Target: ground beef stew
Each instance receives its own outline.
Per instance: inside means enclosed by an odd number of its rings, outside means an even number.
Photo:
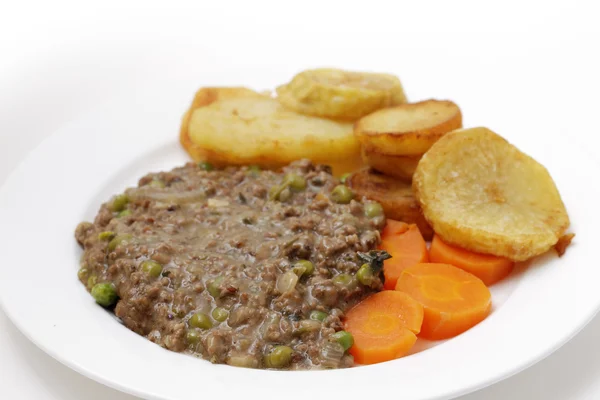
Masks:
[[[349,367],[354,363],[346,351],[352,340],[342,327],[344,312],[371,293],[381,289],[382,283],[378,276],[360,280],[361,254],[377,248],[385,218],[377,204],[352,198],[352,192],[332,175],[328,167],[301,160],[284,167],[282,172],[264,171],[254,167],[231,167],[217,170],[206,164],[189,163],[172,171],[150,174],[140,179],[138,187],[129,189],[102,205],[94,223],[84,222],[77,226],[75,237],[84,250],[79,277],[98,303],[110,309],[130,329],[167,349],[196,355],[216,363],[258,368],[312,369]]]

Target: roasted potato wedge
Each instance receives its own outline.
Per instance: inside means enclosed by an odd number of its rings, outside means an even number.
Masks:
[[[352,133],[352,124],[299,114],[282,106],[277,100],[264,96],[247,96],[221,99],[195,109],[189,117],[188,132],[189,141],[194,144],[197,154],[207,161],[223,165],[258,164],[265,167],[277,167],[302,158],[309,158],[315,162],[329,164],[334,168],[334,173],[339,174],[359,167],[362,163],[360,156],[360,145]]]
[[[388,106],[405,103],[407,99],[400,81],[395,75],[345,71],[336,69],[316,69],[304,71],[298,74],[287,84],[277,88],[278,98],[281,103],[291,109],[303,114],[336,119],[355,120],[376,110]]]
[[[413,177],[413,187],[427,220],[444,241],[476,252],[505,257],[515,261],[522,261],[543,253],[556,244],[569,225],[569,217],[555,184],[548,172],[542,165],[487,128],[473,128],[449,133],[436,142],[420,161]]]
[[[369,169],[364,169],[351,175],[347,180],[347,184],[357,196],[364,197],[378,202],[382,205],[386,217],[395,220],[416,224],[426,240],[430,240],[433,236],[433,230],[425,219],[420,209],[419,204],[414,195],[411,184],[376,172]]]
[[[195,95],[189,109],[183,114],[180,130],[180,141],[185,150],[189,153],[192,158],[197,161],[203,160],[207,160],[209,157],[204,150],[190,139],[188,130],[190,118],[194,110],[208,105],[219,100],[232,98],[268,96],[244,87],[206,87],[198,90]]]
[[[363,148],[361,152],[363,160],[370,167],[375,170],[385,174],[402,180],[410,183],[421,156],[396,156],[379,153],[370,149]]]
[[[454,102],[443,100],[427,100],[420,102],[400,105],[379,110],[362,118],[356,122],[354,131],[363,146],[369,151],[384,154],[400,156],[416,156],[424,153],[439,139],[448,132],[462,127],[462,116],[460,108]]]

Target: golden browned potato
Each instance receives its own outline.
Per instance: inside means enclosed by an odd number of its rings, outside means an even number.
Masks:
[[[420,102],[400,105],[376,111],[362,118],[356,122],[354,130],[357,137],[366,150],[383,154],[402,156],[418,156],[424,153],[439,139],[448,132],[462,127],[462,116],[460,108],[454,102],[443,100],[427,100]]]
[[[389,155],[377,152],[370,149],[363,148],[361,153],[363,158],[363,161],[373,169],[385,174],[402,180],[410,183],[421,156],[397,156]]]
[[[382,205],[386,217],[395,220],[416,224],[426,240],[430,240],[433,235],[433,231],[425,219],[421,211],[419,204],[414,195],[411,184],[373,171],[368,169],[364,169],[351,175],[347,180],[347,184],[358,197],[364,197],[378,202]]]
[[[189,109],[183,114],[180,130],[180,142],[184,148],[195,161],[206,160],[209,158],[205,151],[190,140],[188,129],[190,118],[194,110],[208,105],[218,100],[233,98],[250,97],[255,97],[264,96],[264,94],[259,93],[247,88],[241,87],[206,87],[198,90],[195,95]]]
[[[363,164],[360,155],[360,146],[352,131],[352,124],[299,114],[282,106],[277,100],[260,95],[224,98],[194,109],[189,116],[188,133],[189,142],[193,143],[196,153],[205,160],[218,164],[240,165],[257,164],[266,167],[277,167],[302,158],[309,158],[315,162],[329,164],[334,168],[334,173],[339,174],[356,168]]]
[[[554,247],[559,257],[562,257],[565,253],[567,249],[570,245],[575,235],[574,233],[568,233],[560,237]]]
[[[291,82],[277,88],[278,98],[281,103],[291,109],[303,114],[336,119],[355,120],[378,109],[406,102],[406,97],[399,79],[395,75],[347,71],[336,69],[315,69],[301,72],[294,77]]]
[[[436,142],[420,161],[413,177],[413,187],[427,220],[439,236],[446,242],[477,252],[505,257],[515,261],[522,261],[546,252],[557,243],[569,225],[569,217],[555,184],[547,170],[539,163],[487,128],[473,128],[449,133]]]

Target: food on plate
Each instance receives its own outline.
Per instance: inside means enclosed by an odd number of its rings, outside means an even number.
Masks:
[[[441,263],[450,264],[466,271],[476,276],[489,286],[499,281],[504,278],[513,270],[514,262],[506,258],[487,254],[481,254],[470,251],[445,243],[438,235],[434,235],[429,252],[429,258],[432,263]]]
[[[138,187],[130,188],[102,205],[93,222],[82,222],[76,229],[76,239],[84,250],[79,278],[100,305],[114,308],[115,314],[129,329],[170,350],[190,353],[214,362],[254,368],[314,369],[350,367],[354,363],[347,351],[352,339],[343,329],[344,313],[359,301],[382,288],[379,269],[384,254],[377,250],[385,218],[374,202],[359,199],[331,198],[331,194],[340,184],[328,167],[301,160],[292,163],[280,172],[261,170],[256,167],[229,167],[221,169],[206,163],[189,163],[172,171],[148,174],[139,180]]]
[[[392,220],[388,219],[386,225],[381,234],[381,241],[380,248],[388,252],[392,257],[384,261],[384,289],[393,290],[400,275],[405,268],[420,263],[424,263],[429,261],[429,257],[426,243],[416,225]]]
[[[418,202],[414,194],[411,184],[367,169],[364,169],[347,176],[347,184],[358,197],[366,197],[381,204],[387,218],[404,222],[416,224],[424,238],[428,240],[433,236],[433,231],[425,219]]]
[[[337,119],[355,120],[379,109],[406,102],[406,97],[400,81],[396,76],[388,74],[346,71],[337,69],[314,69],[300,72],[288,83],[277,88],[278,100],[286,107],[302,114]]]
[[[203,148],[195,144],[189,136],[189,121],[194,111],[199,108],[204,107],[216,101],[233,98],[252,97],[269,97],[264,94],[256,92],[250,89],[243,87],[206,87],[198,90],[195,95],[189,109],[184,113],[181,124],[179,138],[182,145],[194,160],[199,161],[205,160],[207,157]]]
[[[448,133],[435,143],[420,161],[413,178],[413,187],[425,217],[435,231],[446,243],[479,253],[496,255],[515,261],[522,261],[546,252],[557,243],[569,225],[569,217],[554,182],[547,170],[543,166],[498,135],[486,128],[473,128]]]
[[[355,124],[354,131],[367,153],[377,153],[398,156],[419,156],[423,154],[438,140],[448,132],[462,127],[462,116],[460,108],[454,102],[443,100],[427,100],[422,102],[402,104],[394,107],[381,109],[362,118]]]
[[[420,263],[404,269],[397,282],[396,290],[407,294],[421,304],[424,309],[424,315],[422,327],[419,335],[424,338],[432,340],[446,339],[457,335],[476,325],[487,317],[490,313],[492,304],[490,291],[480,279],[473,275],[449,264],[429,263]]]
[[[421,159],[421,155],[415,156],[401,156],[389,155],[373,150],[367,150],[363,147],[361,151],[361,155],[364,163],[373,169],[388,176],[397,178],[407,182],[411,182],[418,163]]]
[[[337,174],[353,170],[362,164],[360,157],[360,145],[352,133],[352,125],[349,123],[302,115],[285,108],[277,100],[263,96],[246,96],[218,100],[197,108],[191,114],[188,125],[188,136],[203,159],[216,165],[244,165],[255,164],[265,167],[279,167],[297,159],[306,158],[331,165]]]
[[[561,256],[575,235],[565,233],[570,221],[555,184],[544,167],[486,128],[462,129],[462,110],[450,100],[428,100],[409,104],[397,76],[328,69],[303,70],[274,94],[241,87],[210,87],[199,89],[181,122],[180,142],[196,163],[142,177],[137,185],[103,203],[93,223],[84,221],[76,227],[75,237],[84,250],[78,276],[97,304],[111,311],[131,330],[168,349],[195,355],[211,361],[240,367],[295,370],[340,368],[391,360],[407,355],[419,337],[432,340],[452,338],[484,320],[491,311],[492,299],[488,287],[509,275],[516,263],[543,253],[554,247]]]
[[[415,343],[423,322],[424,314],[423,306],[408,295],[398,291],[389,290],[374,294],[367,298],[347,312],[344,327],[353,336],[353,346],[349,349],[355,361],[361,364],[372,364],[396,359],[406,354]]]

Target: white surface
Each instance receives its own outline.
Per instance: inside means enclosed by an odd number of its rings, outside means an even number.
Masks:
[[[361,25],[361,32],[370,32],[370,40],[360,40],[355,29],[341,29],[345,40],[332,53],[331,44],[316,40],[306,32],[293,33],[293,28],[300,28],[304,13],[295,13],[299,22],[282,24],[260,21],[250,29],[250,35],[240,36],[240,32],[248,31],[248,25],[233,23],[227,24],[237,35],[224,36],[219,46],[196,44],[196,52],[183,63],[198,62],[199,54],[204,56],[199,72],[177,82],[192,82],[193,88],[204,82],[215,83],[217,77],[230,76],[239,83],[246,83],[239,71],[243,66],[249,76],[263,76],[264,81],[252,80],[256,86],[270,86],[285,79],[294,71],[307,65],[326,64],[394,71],[399,70],[408,88],[409,93],[454,98],[462,105],[470,125],[485,123],[503,133],[511,130],[513,121],[519,120],[521,130],[536,127],[539,132],[553,131],[568,135],[571,141],[590,142],[593,104],[580,101],[569,109],[578,116],[561,111],[566,105],[554,97],[579,99],[599,90],[597,77],[598,63],[584,50],[594,48],[597,36],[585,22],[592,13],[546,3],[546,8],[536,10],[534,22],[526,20],[533,10],[520,7],[515,18],[505,3],[502,10],[493,10],[495,19],[480,23],[444,25],[442,19],[438,28],[443,34],[443,41],[433,33],[421,40],[418,49],[407,42],[401,59],[390,57],[391,40],[375,40],[374,34],[401,29],[397,25],[382,23]],[[48,26],[48,14],[29,13],[28,17],[40,30],[37,35],[26,36],[20,47],[6,42],[8,54],[16,54],[3,67],[1,78],[4,83],[0,100],[2,123],[0,150],[2,157],[2,172],[11,167],[36,140],[56,129],[104,96],[135,85],[135,79],[129,79],[134,68],[141,82],[149,76],[162,77],[182,73],[182,41],[175,41],[161,47],[159,41],[142,40],[142,36],[169,38],[180,24],[165,24],[169,29],[157,33],[141,21],[137,30],[129,29],[131,13],[107,14],[96,12],[104,18],[120,21],[117,32],[133,39],[124,43],[111,42],[112,35],[103,28],[99,17],[77,22],[77,36],[68,30],[70,18]],[[587,334],[596,323],[573,342],[543,363],[509,380],[468,398],[535,398],[564,399],[593,398],[593,383],[599,368],[594,359],[597,354],[594,334]],[[1,330],[2,347],[1,368],[9,370],[0,382],[8,398],[58,398],[79,398],[96,394],[100,398],[108,398],[111,392],[72,373],[35,349],[9,326],[7,331]],[[434,62],[436,49],[453,62],[458,62],[447,44],[460,39],[464,42],[455,52],[469,53],[469,45],[478,47],[478,58],[470,57],[460,71],[442,68]],[[510,119],[475,103],[493,104],[494,92],[514,92],[514,102],[506,105]],[[481,97],[476,101],[468,96],[461,98],[461,87],[467,81],[480,85]],[[204,25],[195,27],[199,31],[219,31],[224,20],[205,18]],[[61,43],[71,49],[56,51],[47,32],[62,34]],[[270,35],[273,26],[290,28],[289,34]],[[72,395],[66,388],[73,381],[84,382],[77,397],[77,384]],[[505,63],[501,74],[486,74],[498,62]],[[169,63],[166,57],[156,57],[158,46],[161,54],[168,51],[178,63]],[[284,39],[296,43],[296,52],[282,47]],[[526,75],[528,85],[515,84],[515,76]],[[356,46],[364,50],[366,60],[356,60]],[[23,367],[23,374],[10,379],[25,361],[34,367]],[[17,346],[4,346],[6,331]],[[3,21],[18,32],[23,26],[11,21]],[[178,93],[191,92],[189,85],[173,89]],[[267,57],[274,45],[278,50],[276,59]],[[34,38],[43,43],[40,48],[26,40]],[[37,117],[42,107],[51,119]],[[320,25],[319,31],[332,30],[331,26]],[[30,110],[28,119],[22,117],[22,110]],[[420,25],[414,23],[408,27],[418,31]],[[256,72],[270,68],[269,75]],[[44,58],[43,52],[50,53],[53,58]],[[308,42],[316,47],[299,46]],[[546,90],[550,81],[555,89]],[[14,350],[18,356],[10,363]],[[260,47],[253,46],[258,36]],[[141,96],[133,102],[145,101]],[[477,115],[467,115],[476,109]],[[533,100],[536,107],[528,107]]]

